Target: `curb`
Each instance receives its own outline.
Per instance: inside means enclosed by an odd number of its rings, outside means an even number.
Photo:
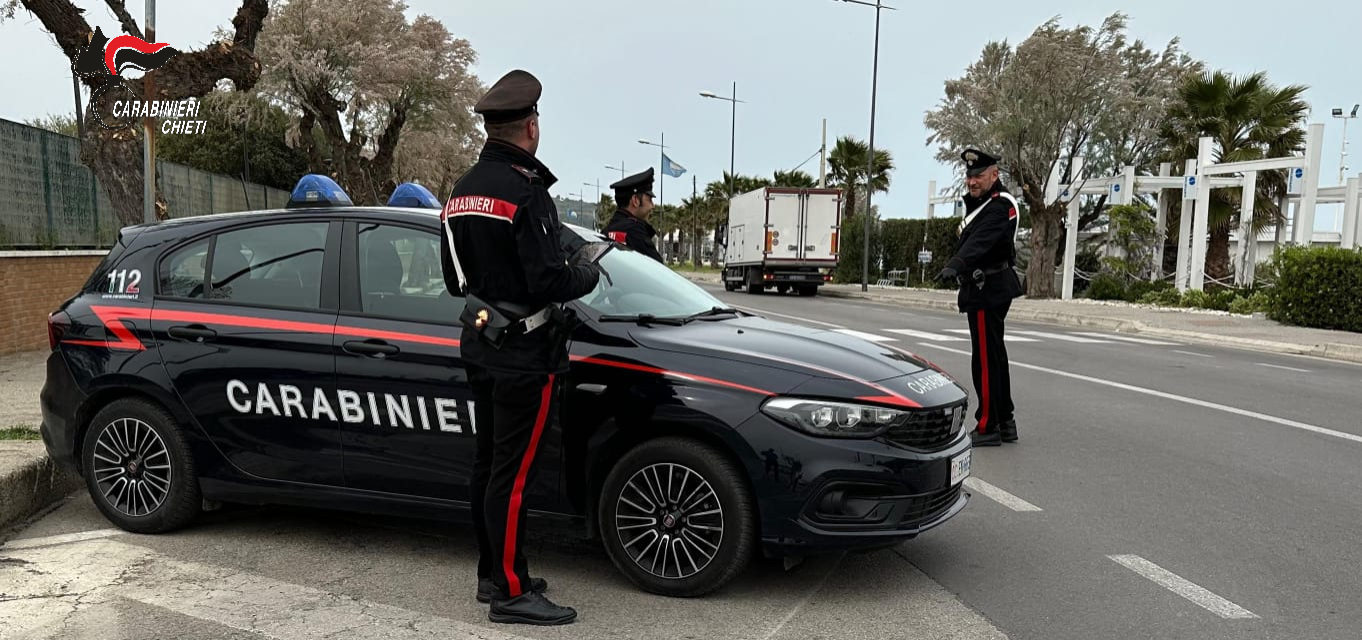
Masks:
[[[1151,326],[1138,320],[1098,317],[1073,312],[1014,308],[1008,317],[1026,321],[1063,326],[1097,329],[1121,333],[1141,334],[1149,337],[1175,339],[1190,343],[1214,346],[1224,346],[1255,351],[1309,356],[1333,360],[1362,364],[1362,346],[1334,343],[1302,344],[1235,337]],[[819,295],[836,298],[861,299],[920,309],[959,312],[955,301],[906,298],[876,294],[872,292],[849,292],[830,289],[820,289]],[[718,281],[686,276],[693,281],[714,284]]]
[[[43,452],[23,462],[0,477],[0,531],[20,522],[42,510],[82,487],[84,483],[80,476],[58,465]]]

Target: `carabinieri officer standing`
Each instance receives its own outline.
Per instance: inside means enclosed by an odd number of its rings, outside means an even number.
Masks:
[[[1004,322],[1013,299],[1024,293],[1015,270],[1015,240],[1019,223],[1019,204],[1002,184],[997,158],[976,149],[968,149],[961,155],[966,167],[967,195],[963,197],[966,212],[956,252],[937,279],[959,283],[958,306],[967,315],[971,338],[973,383],[980,402],[976,410],[977,428],[970,433],[974,446],[998,446],[1018,439],[1011,393],[1009,364],[1004,339]]]
[[[567,344],[569,328],[561,304],[588,294],[597,284],[600,272],[589,264],[570,264],[560,243],[563,229],[548,189],[557,179],[535,156],[540,139],[537,103],[543,87],[533,75],[517,69],[503,76],[474,107],[484,117],[487,140],[476,164],[456,184],[442,212],[442,263],[447,289],[466,298],[460,351],[476,402],[477,445],[471,500],[480,554],[477,598],[490,603],[489,620],[499,622],[553,625],[573,622],[577,614],[572,608],[558,606],[542,595],[547,586],[543,579],[532,579],[521,551],[527,515],[526,488],[531,486],[540,438],[556,418],[559,376],[568,370]]]

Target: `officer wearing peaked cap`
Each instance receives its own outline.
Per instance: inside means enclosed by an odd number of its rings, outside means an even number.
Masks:
[[[650,167],[646,170],[613,183],[610,187],[614,190],[618,208],[605,230],[606,234],[612,239],[648,256],[661,263],[663,259],[654,246],[653,239],[656,235],[656,230],[647,221],[654,207],[653,195],[654,169]]]
[[[483,116],[488,139],[475,165],[458,181],[442,211],[442,262],[447,289],[466,299],[460,352],[474,396],[477,443],[470,498],[480,555],[477,600],[490,603],[489,620],[550,626],[575,621],[576,610],[554,604],[541,594],[548,587],[544,579],[530,577],[522,550],[527,513],[526,487],[533,486],[534,466],[542,436],[555,422],[562,375],[568,368],[569,317],[560,305],[589,293],[598,283],[599,269],[577,256],[566,256],[561,243],[562,226],[548,190],[557,179],[535,155],[541,141],[537,104],[543,88],[533,75],[517,69],[498,80],[474,107]]]
[[[1011,394],[1009,365],[1004,338],[1004,322],[1013,299],[1022,295],[1023,291],[1015,269],[1015,242],[1019,221],[1019,204],[1001,183],[998,158],[972,147],[960,154],[965,167],[968,193],[963,199],[967,214],[963,220],[955,254],[937,278],[959,284],[958,306],[967,315],[971,337],[973,382],[979,401],[975,414],[977,425],[970,435],[975,446],[995,446],[1018,439]]]

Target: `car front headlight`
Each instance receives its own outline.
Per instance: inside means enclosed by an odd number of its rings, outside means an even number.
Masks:
[[[906,411],[874,406],[822,400],[776,397],[765,402],[761,409],[763,413],[785,424],[815,436],[849,438],[872,438],[895,426],[907,423],[912,414]]]

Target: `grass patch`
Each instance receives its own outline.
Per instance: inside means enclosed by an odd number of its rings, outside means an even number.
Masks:
[[[22,425],[12,427],[0,428],[0,441],[9,440],[40,440],[41,438],[39,431],[31,427]]]
[[[690,262],[685,262],[687,263],[669,266],[675,271],[685,273],[721,273],[722,267],[717,266],[701,265],[698,269],[694,268]]]

